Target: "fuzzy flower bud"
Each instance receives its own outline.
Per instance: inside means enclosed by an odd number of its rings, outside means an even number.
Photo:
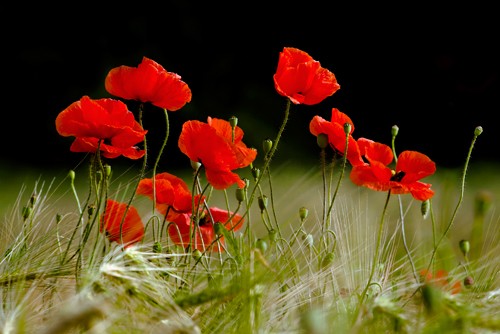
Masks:
[[[476,137],[482,134],[483,130],[484,129],[480,126],[477,126],[475,129],[474,134]]]
[[[322,268],[326,268],[327,267],[333,262],[334,258],[334,253],[332,252],[328,252],[322,260],[321,264]]]
[[[317,137],[317,143],[320,148],[323,149],[327,147],[328,147],[329,143],[328,140],[328,136],[326,134],[322,133],[319,133]]]
[[[75,179],[76,174],[74,170],[70,170],[68,173],[68,177],[69,177],[71,182],[73,182]]]
[[[465,257],[467,256],[470,250],[470,244],[468,240],[460,240],[459,243],[459,247],[461,251]]]
[[[428,200],[426,200],[421,203],[421,213],[424,219],[426,219],[428,215],[430,208],[430,201]]]
[[[240,203],[244,201],[246,197],[246,187],[244,188],[236,188],[235,192],[235,196],[238,202],[240,202]]]
[[[303,221],[308,217],[308,209],[304,207],[301,207],[299,210],[299,216],[302,222]]]
[[[278,240],[278,235],[276,231],[276,230],[273,229],[269,231],[269,237],[270,241],[275,242]]]
[[[267,250],[268,246],[267,242],[264,240],[259,238],[259,239],[256,240],[256,244],[255,244],[257,249],[259,249],[263,254]]]
[[[266,195],[263,195],[258,197],[258,204],[261,211],[262,213],[267,207],[268,203],[268,199]]]
[[[397,136],[399,131],[399,127],[397,125],[393,125],[391,129],[391,133],[392,137],[396,137]]]
[[[259,178],[260,174],[260,169],[256,167],[253,167],[251,170],[252,176],[253,176],[255,180]]]
[[[314,239],[312,235],[313,234],[308,234],[304,236],[303,235],[303,239],[306,246],[311,247],[312,247],[314,243]]]
[[[192,252],[192,256],[194,260],[198,261],[202,258],[202,254],[200,250],[196,249]]]
[[[200,162],[193,161],[191,160],[190,162],[191,166],[193,169],[193,170],[197,171],[200,168],[201,164]]]
[[[263,153],[267,155],[271,150],[273,145],[273,141],[270,139],[265,139],[263,142]]]
[[[111,166],[109,164],[105,164],[107,165],[104,165],[104,169],[106,177],[109,178],[111,176],[112,170]]]

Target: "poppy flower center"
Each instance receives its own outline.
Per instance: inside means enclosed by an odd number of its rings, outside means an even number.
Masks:
[[[393,176],[390,179],[390,181],[401,182],[402,178],[404,177],[406,173],[403,171],[398,171],[400,172],[395,172]]]

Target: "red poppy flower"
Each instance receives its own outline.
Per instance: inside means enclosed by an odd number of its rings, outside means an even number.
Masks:
[[[144,226],[140,217],[135,207],[131,206],[127,210],[125,219],[123,219],[127,207],[127,203],[121,203],[108,198],[106,207],[101,219],[100,232],[105,232],[108,239],[111,242],[123,243],[126,248],[142,240],[144,236]],[[120,225],[121,227],[121,237],[120,234]]]
[[[361,157],[357,142],[352,136],[354,129],[354,125],[351,119],[345,114],[341,112],[336,108],[332,108],[332,112],[331,121],[327,121],[323,118],[319,116],[314,116],[310,123],[310,131],[314,136],[318,136],[319,134],[323,134],[327,135],[330,147],[338,153],[343,155],[345,151],[346,135],[344,129],[344,124],[348,123],[351,127],[348,139],[348,143],[347,158],[352,165],[362,165],[363,161]]]
[[[415,151],[404,151],[399,155],[394,171],[387,166],[393,161],[393,153],[389,146],[363,138],[359,138],[358,143],[361,154],[369,161],[363,165],[353,166],[350,176],[353,183],[378,191],[390,191],[395,194],[404,194],[411,193],[414,198],[421,201],[429,199],[434,195],[434,191],[430,189],[431,185],[418,181],[425,177],[432,175],[436,169],[435,163],[429,159],[426,155]]]
[[[277,70],[274,76],[274,82],[275,88],[280,95],[287,97],[295,104],[315,105],[319,103],[336,92],[340,87],[334,74],[328,70],[321,67],[320,62],[316,61],[307,53],[295,48],[286,47],[280,52]]]
[[[155,179],[156,207],[161,214],[166,215],[169,208],[177,213],[187,213],[192,211],[192,195],[186,183],[181,178],[166,172],[156,174]],[[153,178],[147,178],[140,181],[136,192],[138,194],[146,196],[153,200]],[[196,203],[198,203],[199,199],[197,194]]]
[[[257,151],[252,148],[248,148],[242,141],[244,133],[242,129],[236,126],[234,130],[234,141],[232,135],[232,128],[229,122],[224,120],[208,117],[207,123],[194,120],[185,122],[178,141],[179,149],[193,161],[201,163],[205,170],[207,181],[216,189],[225,189],[235,183],[241,188],[245,187],[245,183],[233,170],[245,167],[251,164],[256,157]]]
[[[453,294],[457,294],[461,292],[462,286],[460,281],[456,281],[452,285],[448,277],[448,272],[442,269],[438,270],[435,275],[431,272],[425,269],[420,271],[420,274],[425,283],[429,283],[434,285],[438,287],[449,291]]]
[[[215,223],[221,223],[227,230],[238,231],[243,225],[244,219],[238,214],[234,215],[230,212],[214,207],[209,209],[210,215],[205,209],[203,212],[195,232],[195,236],[191,243],[192,249],[196,249],[203,251],[207,249],[217,237],[213,227]],[[179,245],[185,248],[190,244],[190,229],[192,218],[192,214],[179,214],[172,217],[168,230],[171,239],[174,244]],[[209,250],[218,252],[223,250],[215,242]],[[222,244],[224,242],[224,238],[220,236],[219,240]]]
[[[111,69],[108,74],[105,80],[105,88],[111,94],[129,100],[137,100],[145,103],[149,102],[158,107],[171,111],[175,111],[180,109],[187,103],[191,101],[192,94],[188,85],[180,79],[182,77],[175,73],[168,72],[158,63],[144,56],[138,67],[121,66]]]
[[[115,158],[122,155],[131,159],[136,159],[141,158],[145,154],[144,150],[140,150],[135,145],[143,140],[147,131],[143,129],[123,102],[112,99],[106,99],[92,100],[87,96],[83,96],[80,100],[73,103],[58,115],[55,122],[58,133],[62,136],[71,136],[76,137],[70,148],[71,152],[87,152],[94,153],[99,148],[105,158]]]

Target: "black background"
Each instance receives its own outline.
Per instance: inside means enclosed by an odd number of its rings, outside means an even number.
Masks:
[[[259,149],[263,139],[275,136],[283,116],[286,99],[275,92],[272,76],[275,72],[279,53],[286,46],[301,48],[335,74],[342,88],[317,106],[292,105],[290,118],[277,156],[278,160],[315,161],[318,155],[315,139],[308,131],[308,123],[315,114],[329,119],[331,107],[336,107],[350,116],[355,125],[354,138],[365,137],[390,145],[392,125],[397,125],[400,131],[396,144],[397,151],[416,150],[426,154],[441,167],[463,166],[476,125],[482,126],[484,131],[475,146],[472,157],[474,161],[498,162],[499,127],[497,122],[499,90],[498,19],[493,8],[459,8],[411,7],[405,8],[372,6],[347,9],[333,2],[325,4],[304,3],[297,7],[273,5],[267,6],[197,4],[178,1],[153,4],[139,3],[113,8],[92,7],[74,4],[69,8],[14,8],[4,14],[2,25],[3,42],[2,139],[5,153],[1,159],[1,164],[22,165],[43,168],[71,168],[84,158],[82,154],[69,152],[71,139],[58,136],[54,122],[57,114],[85,94],[95,99],[111,96],[104,90],[104,79],[109,69],[122,65],[137,66],[144,55],[155,60],[168,70],[179,74],[192,90],[193,100],[179,111],[169,113],[170,135],[160,170],[187,165],[187,158],[178,151],[176,140],[183,122],[190,119],[206,120],[207,116],[227,118],[234,114],[245,132],[244,142]],[[163,111],[150,107],[144,113],[145,126],[150,132],[149,142],[153,157],[165,130]],[[116,163],[131,163],[126,158],[117,158]]]

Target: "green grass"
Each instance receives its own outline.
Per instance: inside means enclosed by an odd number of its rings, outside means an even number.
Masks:
[[[259,208],[253,208],[248,220],[251,242],[246,232],[236,233],[226,252],[221,254],[207,253],[197,259],[165,240],[161,252],[154,250],[150,234],[138,245],[124,251],[115,244],[109,244],[96,230],[92,232],[87,248],[70,261],[62,261],[69,244],[69,254],[78,254],[78,242],[69,243],[79,215],[77,202],[64,171],[56,176],[25,170],[21,176],[10,169],[0,175],[9,175],[2,191],[0,254],[0,275],[2,303],[0,307],[0,326],[4,333],[261,333],[495,333],[500,331],[500,289],[498,276],[500,243],[499,206],[500,186],[496,165],[470,165],[466,179],[464,195],[451,229],[437,250],[432,269],[446,269],[452,282],[474,277],[474,283],[453,295],[448,289],[423,283],[416,272],[428,265],[437,239],[444,233],[460,200],[461,170],[440,170],[428,180],[435,191],[431,214],[423,219],[419,203],[407,195],[391,197],[382,236],[382,247],[371,284],[366,290],[376,246],[376,238],[386,194],[354,186],[345,177],[333,207],[330,227],[322,226],[323,184],[320,171],[314,167],[299,168],[290,163],[272,169],[272,184],[276,222],[282,237],[277,239],[267,233],[262,220],[275,221],[271,203],[262,217]],[[109,189],[111,196],[126,198],[132,189],[134,170],[115,172]],[[81,202],[88,192],[85,171],[77,171],[76,190]],[[152,216],[150,201],[138,197],[135,204],[145,218]],[[225,207],[227,199],[220,193],[215,192],[210,205]],[[471,252],[465,257],[457,244],[463,239],[471,240]],[[480,212],[477,198],[486,194],[487,206]],[[481,238],[472,237],[474,226],[482,226]],[[308,208],[308,217],[298,215],[301,208]],[[232,192],[228,190],[230,205],[236,207]],[[268,180],[263,181],[264,192],[269,193]],[[30,215],[22,217],[26,207],[31,207]],[[186,181],[192,176],[188,173],[183,173]]]

